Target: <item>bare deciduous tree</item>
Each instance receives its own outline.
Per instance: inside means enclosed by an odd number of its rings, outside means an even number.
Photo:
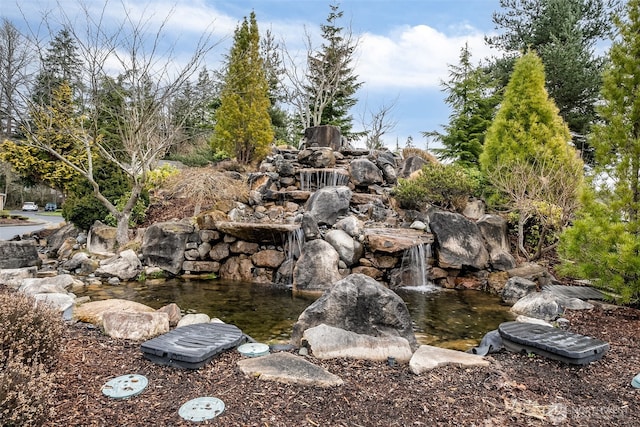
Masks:
[[[129,241],[128,224],[131,213],[144,187],[148,173],[169,149],[183,138],[181,123],[170,118],[171,103],[186,83],[197,74],[207,55],[216,45],[208,32],[202,35],[194,46],[192,55],[184,62],[178,60],[173,44],[165,49],[165,38],[170,15],[165,17],[153,30],[154,15],[143,10],[140,18],[136,18],[122,2],[124,19],[112,28],[107,24],[107,10],[116,6],[106,2],[99,16],[88,9],[87,3],[79,1],[86,25],[83,29],[63,12],[62,21],[71,31],[78,44],[82,61],[82,71],[86,93],[86,126],[82,129],[70,129],[69,134],[75,135],[77,145],[84,153],[81,160],[69,158],[54,148],[45,140],[38,139],[35,130],[27,128],[27,143],[49,153],[76,171],[92,185],[96,197],[117,220],[117,242],[121,245]],[[95,176],[94,161],[96,154],[116,164],[131,178],[132,190],[123,208],[119,211],[115,202],[104,197]],[[99,117],[106,117],[116,129],[118,144],[108,143],[101,133]],[[105,90],[114,93],[122,102],[116,107],[103,104],[101,95]]]
[[[362,123],[366,136],[365,147],[370,150],[375,150],[384,148],[383,136],[394,129],[397,124],[396,120],[392,119],[391,114],[397,102],[397,98],[389,103],[382,104],[377,111],[368,110],[368,118],[363,113]]]
[[[3,19],[0,28],[0,135],[9,136],[15,134],[18,122],[17,117],[21,114],[20,109],[24,110],[24,103],[19,102],[26,92],[30,78],[29,69],[35,63],[34,53],[27,40],[9,20]]]

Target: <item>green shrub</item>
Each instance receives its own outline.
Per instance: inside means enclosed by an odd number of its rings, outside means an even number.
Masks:
[[[144,222],[149,204],[149,199],[148,192],[144,191],[137,200],[134,206],[129,219],[129,227],[134,227]],[[116,207],[119,211],[123,210],[131,194],[129,191],[117,200]],[[117,227],[117,220],[110,212],[104,219],[105,224],[113,227]]]
[[[39,304],[30,296],[6,290],[0,290],[0,348],[0,366],[5,366],[11,355],[22,363],[40,362],[47,366],[51,366],[56,360],[60,350],[63,330],[64,326],[61,315],[58,311],[43,304]]]
[[[411,209],[420,209],[427,203],[449,210],[460,210],[464,208],[469,198],[478,194],[482,184],[481,176],[477,170],[464,168],[458,165],[431,164],[423,166],[420,172],[410,179],[400,179],[392,193],[402,208]]]

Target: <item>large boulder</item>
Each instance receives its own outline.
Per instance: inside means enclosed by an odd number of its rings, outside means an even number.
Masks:
[[[535,282],[524,278],[517,277],[513,277],[508,279],[506,284],[501,293],[502,302],[513,305],[520,299],[529,294],[537,292],[537,286]]]
[[[298,153],[298,161],[300,164],[308,166],[312,168],[333,168],[336,163],[336,159],[333,150],[327,147],[322,147],[320,148],[309,148],[302,150]]]
[[[404,178],[410,178],[411,174],[417,171],[421,170],[424,165],[429,164],[426,160],[419,156],[408,156],[402,163],[400,167],[399,177]]]
[[[84,285],[81,281],[68,274],[61,274],[52,277],[32,278],[27,278],[23,280],[19,290],[21,292],[28,295],[32,295],[46,293],[57,293],[66,294],[69,289],[75,286],[80,286]]]
[[[117,245],[116,235],[117,228],[106,225],[99,221],[96,221],[90,229],[87,239],[87,250],[91,253],[102,255],[110,256],[114,255]]]
[[[343,230],[334,229],[329,231],[325,234],[325,241],[331,244],[338,253],[342,261],[349,267],[356,263],[360,259],[363,254],[363,247],[361,243],[355,240]]]
[[[429,214],[429,223],[431,230],[435,237],[435,250],[438,266],[445,268],[453,268],[460,269],[464,267],[471,267],[479,270],[488,267],[489,255],[484,243],[483,237],[477,225],[460,214],[441,211],[434,211]]]
[[[152,312],[156,311],[153,308],[137,302],[119,299],[109,299],[107,300],[95,301],[85,303],[76,307],[73,314],[74,318],[79,321],[93,324],[97,326],[102,326],[103,321],[103,317],[106,312],[114,312],[112,311],[139,313]]]
[[[37,269],[36,265],[31,267],[28,267],[12,269],[0,269],[0,285],[5,285],[10,288],[17,289],[20,287],[24,279],[31,278],[35,278],[37,273]]]
[[[384,182],[382,171],[372,162],[364,157],[352,160],[349,166],[349,171],[352,183],[357,187],[364,187],[375,184],[380,184]]]
[[[142,264],[134,250],[128,249],[109,259],[102,261],[100,267],[95,272],[96,275],[102,277],[117,277],[121,280],[126,281],[136,278],[141,272],[143,268]]]
[[[410,315],[405,303],[398,295],[370,277],[362,274],[352,274],[337,282],[303,312],[299,317],[293,328],[292,341],[293,345],[300,345],[304,332],[308,329],[323,324],[365,335],[377,337],[404,337],[413,348],[417,346]]]
[[[331,186],[325,187],[317,191],[311,196],[307,202],[305,210],[315,218],[320,225],[325,224],[331,226],[335,223],[340,216],[344,216],[348,213],[352,192],[347,186]]]
[[[0,241],[0,269],[16,269],[35,266],[40,266],[42,262],[38,254],[36,243],[34,240],[8,241]]]
[[[506,220],[499,215],[486,215],[482,216],[476,223],[479,228],[488,249],[491,267],[495,270],[506,271],[516,267],[516,263],[515,259],[510,252],[510,246],[508,238],[508,229]]]
[[[142,248],[142,255],[144,264],[151,266],[157,266],[170,273],[177,274],[181,271],[184,259],[185,245],[189,237],[194,230],[193,226],[184,222],[175,222],[171,221],[158,223],[152,225],[146,229],[143,239]]]
[[[342,147],[342,136],[340,130],[337,126],[327,125],[321,125],[307,128],[305,129],[303,139],[303,145],[305,148],[314,147],[329,147],[335,151],[339,151]]]
[[[56,257],[59,249],[67,239],[72,238],[76,240],[81,231],[76,225],[69,223],[71,224],[65,224],[59,228],[47,237],[46,251],[50,257]]]
[[[148,312],[140,313],[117,311],[109,311],[104,313],[103,318],[103,325],[104,333],[113,338],[122,339],[137,340],[136,341],[149,339],[155,336],[169,332],[169,317],[167,313],[161,312]]]
[[[338,265],[340,258],[338,252],[327,242],[321,239],[317,239],[306,242],[303,247],[302,255],[298,260],[294,268],[293,277],[293,283],[294,289],[308,291],[323,291],[331,287],[334,283],[342,278],[339,272]]]

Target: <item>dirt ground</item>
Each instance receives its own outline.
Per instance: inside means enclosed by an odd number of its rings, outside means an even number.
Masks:
[[[640,311],[630,308],[605,309],[598,307],[592,310],[566,313],[573,331],[610,342],[611,348],[604,358],[585,366],[574,366],[536,356],[512,353],[504,351],[490,355],[491,366],[474,368],[443,367],[418,375],[411,374],[408,365],[390,366],[386,364],[342,359],[322,361],[309,356],[310,360],[342,378],[345,385],[328,389],[282,384],[245,377],[235,365],[241,357],[237,351],[227,351],[200,369],[192,371],[156,365],[143,358],[138,343],[112,339],[83,324],[69,325],[65,337],[65,348],[58,365],[59,372],[57,388],[52,398],[56,413],[45,426],[179,426],[202,425],[231,426],[447,426],[627,426],[638,425],[637,413],[640,408],[640,391],[630,385],[632,378],[640,372]],[[199,423],[182,420],[178,414],[180,405],[201,395],[221,398],[227,407],[216,419]],[[146,375],[149,386],[139,395],[123,400],[116,400],[103,396],[100,389],[110,378],[131,373]]]

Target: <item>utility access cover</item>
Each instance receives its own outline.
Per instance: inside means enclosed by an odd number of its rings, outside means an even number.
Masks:
[[[147,378],[141,375],[133,374],[129,374],[113,378],[102,386],[102,393],[106,396],[117,399],[124,399],[141,393],[146,387],[148,383]]]
[[[182,405],[179,410],[179,414],[183,419],[191,421],[202,421],[214,418],[222,413],[225,409],[225,405],[223,401],[214,397],[200,397],[189,401]]]

